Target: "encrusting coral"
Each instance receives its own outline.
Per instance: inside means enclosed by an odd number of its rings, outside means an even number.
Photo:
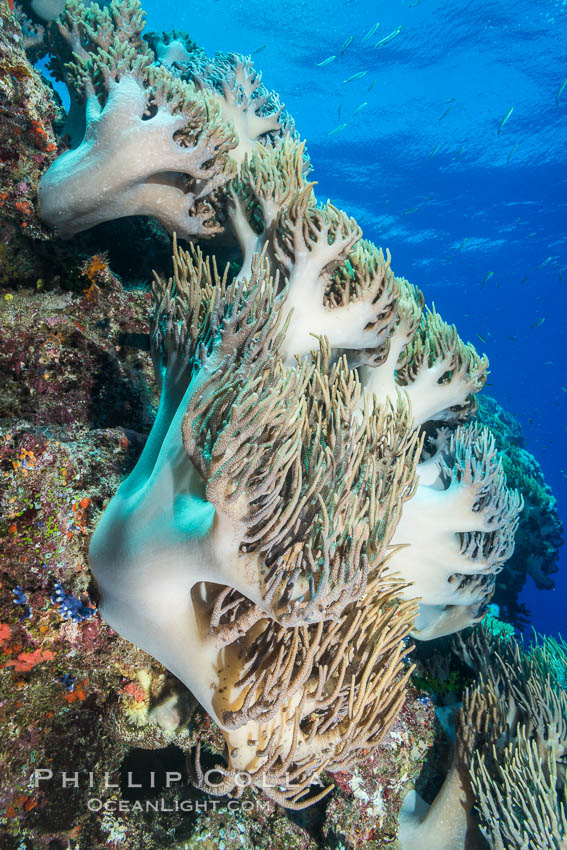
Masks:
[[[425,639],[454,632],[481,619],[494,589],[495,576],[511,553],[521,498],[508,487],[488,429],[463,423],[476,411],[474,396],[484,384],[489,364],[433,311],[425,310],[422,292],[391,271],[391,256],[364,239],[356,221],[330,202],[319,204],[308,178],[309,162],[292,122],[245,58],[233,55],[207,63],[198,49],[165,67],[142,38],[143,14],[137,0],[114,0],[105,8],[69,0],[64,15],[48,27],[60,74],[87,106],[84,141],[51,164],[40,184],[40,212],[59,234],[69,236],[107,220],[137,214],[155,216],[170,232],[195,241],[222,231],[242,248],[242,269],[232,276],[194,246],[187,252],[174,243],[172,278],[154,277],[150,349],[160,394],[158,413],[139,460],[103,512],[90,544],[90,566],[99,589],[101,615],[116,631],[160,661],[189,688],[218,724],[226,741],[226,763],[208,772],[193,762],[194,782],[214,794],[239,793],[239,774],[289,808],[306,807],[330,790],[311,791],[323,771],[343,771],[383,740],[403,704],[408,675],[409,634]]]

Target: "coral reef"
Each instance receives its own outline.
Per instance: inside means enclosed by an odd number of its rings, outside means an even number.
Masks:
[[[35,254],[33,240],[48,240],[49,232],[37,215],[37,193],[39,179],[58,154],[58,144],[52,125],[58,116],[58,107],[39,75],[29,62],[24,49],[24,39],[21,28],[5,0],[1,0],[0,7],[0,119],[0,286],[8,283],[16,276],[35,280],[42,276],[42,262]]]
[[[8,198],[7,227],[34,236],[30,256],[49,238],[53,257],[46,280],[41,263],[19,273],[15,260],[5,282],[16,288],[0,300],[3,339],[0,468],[2,482],[0,623],[4,774],[0,794],[4,814],[2,847],[201,847],[392,847],[402,798],[440,735],[429,693],[458,692],[468,680],[423,663],[411,686],[410,636],[429,641],[482,620],[512,552],[527,481],[528,505],[543,501],[544,488],[533,467],[509,466],[498,426],[493,436],[487,406],[473,424],[489,363],[426,303],[420,290],[392,272],[390,255],[366,240],[353,217],[315,196],[308,157],[290,116],[246,56],[218,55],[212,61],[182,33],[146,38],[138,0],[114,0],[103,7],[69,0],[62,15],[56,2],[34,2],[26,10],[44,22],[27,44],[30,57],[47,50],[52,73],[70,87],[72,119],[40,163],[28,139],[6,173],[11,193],[20,168],[30,175],[34,199],[27,222],[16,216],[15,195]],[[484,668],[476,639],[462,653],[482,671],[478,684],[465,693],[452,768],[427,818],[412,794],[402,808],[402,845],[426,847],[439,816],[452,830],[447,847],[485,839],[469,813],[475,799],[481,808],[481,828],[498,849],[519,827],[499,814],[499,788],[509,779],[492,764],[485,718],[495,694],[504,707],[541,673],[543,732],[521,700],[509,776],[537,775],[537,790],[561,839],[563,810],[552,806],[552,782],[560,783],[558,762],[529,743],[560,739],[564,702],[558,691],[564,665],[548,676],[551,646],[540,647],[529,662],[487,636]],[[151,285],[117,279],[94,235],[76,236],[126,216],[147,216],[174,235],[172,276],[160,268]],[[12,53],[33,83],[5,89],[7,98],[40,117],[49,135],[56,110],[24,55],[16,18],[6,9]],[[501,657],[517,668],[513,687],[495,673]],[[239,248],[242,262],[221,268],[222,246]],[[520,826],[536,835],[531,807]],[[135,273],[147,281],[150,267],[139,262]],[[539,575],[550,573],[549,546]]]
[[[46,232],[37,218],[36,211],[38,182],[41,176],[57,155],[58,147],[52,124],[57,116],[57,107],[53,99],[47,94],[39,74],[29,63],[24,50],[21,30],[6,3],[2,0],[0,14],[3,24],[0,33],[0,163],[0,209],[3,229],[9,230],[10,226],[32,238],[46,238]]]

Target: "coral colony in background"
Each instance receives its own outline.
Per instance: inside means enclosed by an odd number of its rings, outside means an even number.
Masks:
[[[425,302],[420,290],[392,272],[390,256],[365,239],[353,217],[315,197],[306,147],[276,94],[267,90],[249,58],[233,54],[209,58],[183,33],[143,36],[144,14],[136,0],[114,0],[107,6],[36,0],[22,7],[0,0],[2,336],[2,700],[2,848],[360,847],[445,850],[567,847],[564,793],[567,750],[567,647],[545,638],[525,648],[496,613],[522,623],[517,596],[528,570],[542,587],[550,586],[561,533],[552,496],[510,416],[489,399],[478,403],[489,363]],[[136,273],[113,274],[103,247],[106,222],[137,255]],[[53,78],[65,82],[72,98],[68,115],[31,63],[46,55]],[[150,255],[159,269],[147,287]]]

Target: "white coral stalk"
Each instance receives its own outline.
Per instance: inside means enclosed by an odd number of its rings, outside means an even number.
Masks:
[[[413,411],[416,427],[430,420],[446,420],[463,418],[474,409],[473,395],[481,390],[489,370],[486,357],[480,357],[472,345],[463,343],[454,326],[448,326],[436,312],[428,309],[420,316],[420,293],[404,281],[401,289],[405,296],[400,303],[400,321],[390,339],[390,349],[387,359],[375,369],[365,366],[361,377],[366,388],[381,400],[393,396],[402,388],[407,394]]]
[[[377,347],[384,341],[397,295],[388,260],[370,243],[356,244],[361,238],[361,230],[354,220],[328,202],[324,207],[317,206],[312,191],[312,184],[307,184],[281,213],[275,228],[274,254],[288,280],[286,308],[290,317],[289,327],[282,348],[282,356],[289,362],[310,352],[314,346],[314,337],[326,336],[332,349],[364,349]]]
[[[305,143],[297,141],[287,132],[275,146],[257,145],[251,157],[245,156],[240,168],[238,177],[232,181],[228,217],[242,253],[242,267],[238,278],[245,279],[250,273],[254,254],[261,253],[267,243],[269,250],[275,224],[281,209],[285,207],[297,192],[305,186],[305,174],[309,167],[309,162],[305,152]]]
[[[420,482],[413,499],[405,503],[392,541],[401,547],[392,560],[392,566],[410,585],[404,592],[404,598],[420,598],[420,612],[416,621],[415,635],[425,639],[453,631],[475,621],[482,616],[482,608],[492,595],[494,578],[513,551],[514,537],[522,502],[518,492],[507,490],[505,478],[490,431],[479,426],[460,427],[452,434],[447,451],[433,461],[437,464],[437,479],[431,480],[432,461],[427,462],[429,483]]]
[[[172,113],[165,97],[152,117],[146,117],[147,93],[142,84],[132,76],[124,76],[116,83],[111,81],[109,97],[102,109],[95,94],[90,96],[87,103],[87,127],[84,139],[79,147],[57,158],[40,181],[40,215],[62,235],[69,236],[108,220],[139,214],[157,217],[168,230],[187,236],[206,235],[211,229],[208,213],[195,211],[195,204],[228,178],[219,161],[213,162],[224,141],[216,128],[203,130],[188,148],[176,142],[176,134],[187,128],[188,118],[184,112]]]
[[[239,143],[231,152],[231,158],[240,166],[246,157],[250,158],[258,148],[258,140],[281,130],[280,116],[281,109],[264,115],[261,111],[269,97],[258,93],[263,90],[261,73],[254,71],[252,60],[248,57],[241,59],[236,63],[233,76],[223,80],[223,94],[221,98],[221,106],[225,121],[233,126]]]
[[[403,353],[397,371],[397,381],[407,389],[417,425],[432,419],[449,419],[454,417],[453,408],[470,408],[470,397],[482,388],[488,372],[488,362],[486,357],[480,357],[472,345],[463,343],[454,325],[450,326],[434,311],[427,309],[422,318],[418,331]]]
[[[374,395],[379,403],[385,403],[388,399],[394,404],[401,387],[396,379],[396,371],[401,353],[411,340],[415,333],[421,317],[424,301],[421,291],[403,278],[398,278],[396,282],[399,290],[399,296],[396,316],[392,331],[388,339],[388,347],[385,357],[380,357],[377,364],[369,358],[372,365],[361,365],[360,372],[361,381],[370,395]]]

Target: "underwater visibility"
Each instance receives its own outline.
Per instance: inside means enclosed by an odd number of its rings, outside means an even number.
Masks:
[[[217,0],[204,6],[151,0],[0,0],[0,553],[0,850],[257,850],[567,850],[567,569],[563,547],[566,483],[567,380],[563,366],[567,234],[567,2],[412,0],[260,3]]]

